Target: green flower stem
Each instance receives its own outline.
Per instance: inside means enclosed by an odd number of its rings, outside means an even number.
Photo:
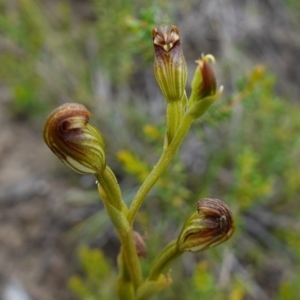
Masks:
[[[150,281],[154,281],[158,279],[160,275],[167,266],[178,257],[183,253],[178,249],[177,244],[177,239],[175,239],[166,246],[156,258],[152,264],[152,268],[151,268],[149,276],[147,280]]]
[[[160,252],[152,264],[149,276],[145,282],[140,286],[137,292],[137,300],[147,300],[153,295],[168,287],[172,282],[171,276],[170,275],[170,271],[165,274],[163,274],[164,269],[169,266],[172,261],[173,261],[183,253],[178,249],[177,244],[177,238],[171,242]]]
[[[114,207],[121,211],[123,210],[124,213],[127,213],[128,209],[125,203],[122,199],[121,192],[120,188],[114,173],[113,172],[109,167],[108,165],[101,174],[95,174],[95,176],[102,189],[104,193],[101,198],[106,197]]]
[[[144,199],[147,195],[150,190],[156,182],[161,176],[175,155],[177,151],[180,144],[185,136],[191,125],[194,119],[188,115],[184,115],[181,123],[171,143],[163,152],[158,162],[139,189],[133,200],[129,209],[128,216],[128,222],[132,225],[136,214],[140,207]]]
[[[117,285],[117,292],[119,300],[135,300],[135,294],[133,284],[131,280],[130,273],[127,266],[124,262],[125,258],[124,257],[124,252],[122,248],[121,249],[117,260],[118,264],[119,274]]]
[[[121,242],[122,247],[124,254],[124,259],[132,281],[135,290],[142,284],[143,278],[140,264],[136,249],[133,238],[133,233],[126,216],[123,212],[118,210],[113,206],[106,199],[102,197],[105,208],[118,233],[119,238]],[[102,194],[100,191],[100,195]]]
[[[165,148],[167,148],[170,144],[172,141],[181,122],[184,115],[184,107],[183,98],[182,100],[168,101],[167,106],[167,110],[166,114],[167,120],[167,128],[166,135],[167,133],[167,138],[165,141]]]
[[[132,229],[127,219],[127,215],[128,209],[122,199],[120,189],[114,174],[111,169],[107,166],[104,172],[95,176],[98,181],[98,187],[99,193],[103,201],[103,203],[108,214],[118,233],[121,243],[124,252],[125,262],[130,274],[131,279],[133,283],[135,290],[142,284],[143,280],[142,273],[139,260],[134,242],[133,237]]]
[[[158,280],[152,281],[148,281],[148,280],[143,283],[138,290],[136,296],[136,300],[146,300],[150,298],[155,294],[159,293],[161,290],[165,289],[171,285],[172,281],[171,276],[169,271],[167,274],[159,276]]]
[[[133,239],[132,228],[130,228],[128,223],[128,227],[126,231],[119,232],[119,236],[124,250],[126,265],[129,271],[133,284],[135,291],[143,282],[143,278],[139,259],[137,253],[135,245]]]

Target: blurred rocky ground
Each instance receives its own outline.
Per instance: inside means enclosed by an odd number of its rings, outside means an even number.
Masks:
[[[67,280],[76,268],[74,253],[76,242],[66,237],[72,226],[93,213],[98,208],[71,206],[68,200],[74,195],[85,198],[84,193],[68,177],[57,173],[64,168],[57,167],[59,162],[44,144],[42,138],[42,123],[18,118],[11,114],[9,108],[12,95],[0,77],[0,261],[0,300],[27,300],[31,299],[46,300],[58,299],[63,300],[73,299],[66,287]],[[176,4],[172,12],[174,22],[179,28],[183,41],[183,46],[188,64],[193,70],[193,64],[202,52],[212,54],[218,59],[217,71],[219,80],[224,86],[227,93],[233,91],[236,82],[241,75],[248,72],[254,65],[261,64],[266,65],[279,78],[278,87],[279,92],[287,94],[292,101],[298,101],[300,93],[300,65],[298,61],[300,50],[299,28],[300,20],[290,12],[284,1],[276,0],[225,0],[195,1],[191,0]],[[154,107],[161,96],[152,76],[152,67],[142,70],[137,67],[127,91],[129,96],[132,91],[146,100],[154,89],[154,102],[146,105]],[[95,18],[90,1],[71,0],[73,14],[83,19],[91,19]],[[23,296],[16,296],[7,289],[12,286],[16,294],[18,289],[24,289]],[[1,42],[5,41],[5,32],[0,27],[0,52]],[[45,8],[54,4],[46,1]]]

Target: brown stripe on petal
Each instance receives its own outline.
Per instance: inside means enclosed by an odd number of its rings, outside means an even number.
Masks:
[[[44,128],[44,138],[45,142],[48,146],[63,162],[76,171],[83,174],[98,173],[104,170],[106,165],[105,158],[105,148],[104,141],[100,132],[95,128],[88,124],[89,118],[91,114],[83,105],[75,103],[68,103],[60,106],[51,113],[47,119]]]
[[[225,203],[217,199],[205,198],[197,202],[197,212],[194,212],[186,221],[178,238],[177,242],[178,248],[182,251],[201,251],[224,242],[232,236],[235,227],[231,212]]]
[[[172,26],[163,25],[157,28],[153,29],[152,35],[155,54],[154,59],[154,71],[155,77],[163,93],[167,100],[179,100],[181,99],[185,89],[187,74],[187,69],[179,37],[179,33],[177,27],[172,25]]]

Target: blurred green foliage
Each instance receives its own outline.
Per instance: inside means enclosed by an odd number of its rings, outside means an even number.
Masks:
[[[11,112],[13,116],[25,118],[34,118],[45,115],[56,104],[67,102],[78,102],[89,104],[95,96],[94,83],[100,71],[106,74],[114,84],[121,84],[128,81],[129,77],[135,69],[136,56],[140,56],[140,63],[147,63],[152,55],[152,49],[150,36],[156,20],[158,6],[150,0],[136,1],[114,0],[113,5],[107,0],[96,0],[91,3],[83,3],[77,8],[75,3],[66,0],[43,3],[42,1],[28,0],[0,0],[0,32],[1,38],[0,61],[0,76],[9,91]],[[168,19],[161,17],[161,22]]]
[[[299,1],[295,0],[285,0],[283,1],[285,5],[289,8],[291,12],[297,16],[299,16],[300,5]]]
[[[104,256],[100,250],[94,249],[89,249],[85,246],[81,246],[78,250],[78,257],[82,272],[83,276],[81,277],[75,275],[70,278],[69,283],[69,287],[74,294],[80,299],[89,300],[96,300],[101,299],[105,300],[111,299],[116,297],[116,294],[114,293],[115,289],[116,274],[112,266]]]

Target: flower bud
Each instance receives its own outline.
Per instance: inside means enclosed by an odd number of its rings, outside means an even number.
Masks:
[[[207,56],[202,55],[201,59],[197,60],[196,62],[198,65],[196,69],[194,77],[191,84],[192,88],[192,89],[196,94],[199,100],[208,96],[214,95],[216,92],[216,80],[215,75],[209,63],[210,62],[215,63],[215,58],[211,55],[205,55]]]
[[[164,25],[153,29],[152,34],[154,48],[155,52],[154,63],[154,72],[156,80],[159,85],[161,90],[167,101],[171,101],[180,100],[184,94],[187,75],[187,68],[180,41],[178,28],[173,25]]]
[[[186,221],[177,240],[177,246],[180,251],[188,251],[195,252],[204,250],[210,248],[228,240],[232,235],[234,231],[234,223],[231,212],[225,203],[217,199],[205,198],[197,202],[197,212],[193,213]]]
[[[137,231],[133,231],[133,238],[137,253],[137,254],[139,258],[146,258],[147,256],[147,248],[145,242],[143,238]]]
[[[222,85],[218,92],[217,90],[216,77],[209,63],[210,62],[214,63],[216,61],[212,55],[202,55],[201,59],[197,60],[196,63],[198,64],[191,84],[192,91],[188,105],[188,114],[192,115],[193,117],[197,118],[203,114],[213,102],[217,100],[221,96],[223,89]]]
[[[88,124],[89,118],[91,114],[83,105],[74,103],[68,103],[60,106],[51,113],[47,119],[44,128],[43,134],[44,140],[47,145],[61,161],[77,172],[83,174],[93,174],[100,173],[105,169],[106,163],[104,143],[101,133],[94,127]]]

